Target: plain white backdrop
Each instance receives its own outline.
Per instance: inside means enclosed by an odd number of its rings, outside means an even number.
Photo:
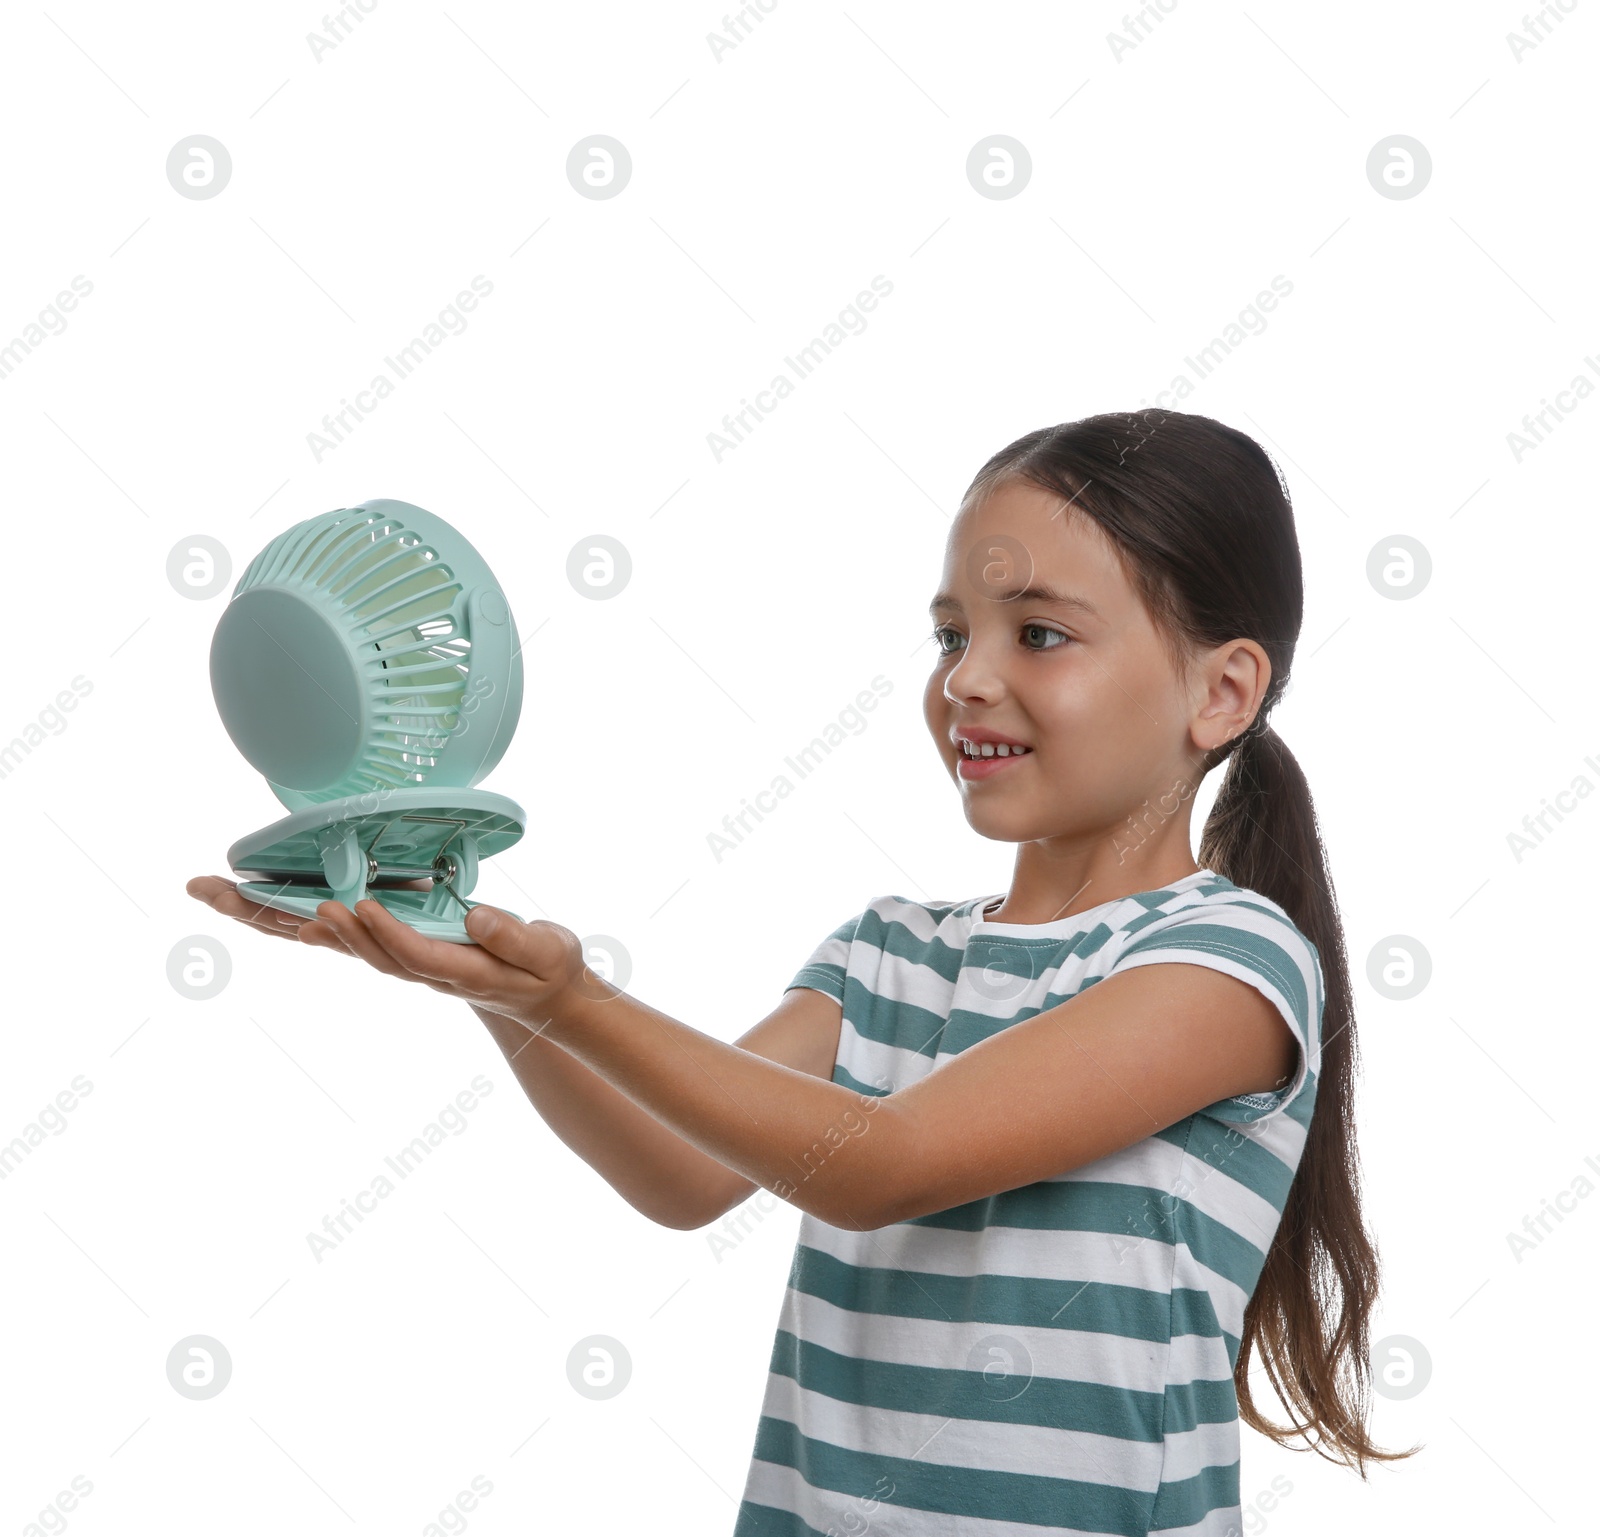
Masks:
[[[21,1138],[0,1187],[5,1252],[0,1529],[27,1532],[426,1532],[477,1479],[492,1489],[443,1530],[718,1533],[734,1522],[799,1213],[766,1200],[724,1246],[647,1223],[545,1129],[482,1027],[452,1000],[220,921],[183,889],[283,809],[223,733],[208,687],[208,643],[236,575],[284,527],[375,495],[410,500],[456,523],[494,564],[527,644],[521,731],[488,783],[529,810],[524,842],[487,866],[477,896],[617,942],[635,996],[726,1040],[767,1014],[816,942],[882,892],[953,900],[1006,889],[1013,851],[972,834],[920,717],[931,598],[958,497],[985,458],[1029,429],[1102,411],[1170,403],[1250,431],[1276,458],[1293,494],[1308,592],[1292,693],[1273,716],[1315,791],[1346,923],[1363,1067],[1357,1107],[1367,1206],[1384,1262],[1377,1439],[1425,1451],[1369,1480],[1243,1431],[1242,1501],[1290,1485],[1251,1532],[1586,1530],[1594,1504],[1578,1434],[1590,1371],[1600,1181],[1591,969],[1600,747],[1590,637],[1600,319],[1593,299],[1595,10],[1526,17],[1516,4],[1148,9],[1143,27],[1123,5],[776,4],[739,22],[714,5],[438,6],[118,6],[67,0],[5,19],[0,429],[11,641],[0,690],[7,919],[0,1146]],[[307,1239],[481,1073],[492,1088],[424,1166],[320,1262]],[[878,278],[892,291],[730,449],[710,437]],[[479,276],[493,291],[333,444],[312,436]],[[721,858],[710,838],[842,716],[839,749]],[[631,580],[603,602],[568,581],[571,552],[602,534],[628,551]],[[173,1390],[168,1357],[192,1335],[226,1347],[227,1387],[203,1400]],[[198,934],[229,957],[227,986],[197,1001],[168,982],[168,955]],[[568,1359],[592,1335],[626,1352],[626,1388],[603,1400],[573,1390]],[[567,167],[600,134],[626,147],[632,173],[615,197],[583,196]],[[1013,197],[982,196],[966,166],[998,134],[1026,148],[1029,179]],[[208,599],[168,580],[169,558],[204,535],[228,552],[232,576]],[[167,176],[203,135],[231,164],[215,196],[183,196]],[[1432,166],[1415,196],[1385,196],[1367,172],[1412,140]],[[1368,577],[1373,551],[1425,550],[1430,576],[1407,597]],[[1368,978],[1395,946],[1430,963],[1427,986],[1397,1001]],[[877,675],[893,687],[863,727],[846,713]],[[1276,276],[1293,290],[1268,314],[1240,320]]]

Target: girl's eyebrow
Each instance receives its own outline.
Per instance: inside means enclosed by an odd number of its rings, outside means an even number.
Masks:
[[[1079,595],[1062,592],[1045,584],[1035,583],[1012,591],[994,595],[997,602],[1039,601],[1079,610],[1097,618],[1101,617],[1094,605]],[[963,607],[953,593],[941,592],[935,596],[929,607],[930,614],[943,610],[963,613]]]

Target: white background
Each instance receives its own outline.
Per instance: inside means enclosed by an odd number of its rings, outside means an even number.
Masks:
[[[1432,1363],[1420,1394],[1374,1401],[1378,1441],[1426,1450],[1369,1480],[1243,1431],[1242,1499],[1292,1485],[1259,1530],[1586,1530],[1594,1495],[1579,1440],[1588,1394],[1600,1201],[1571,1193],[1595,1155],[1592,863],[1600,811],[1584,798],[1520,860],[1507,836],[1600,758],[1587,626],[1595,556],[1592,399],[1518,460],[1506,437],[1600,352],[1593,283],[1595,8],[1582,3],[1519,61],[1520,4],[1176,7],[1119,59],[1122,5],[781,4],[718,60],[716,5],[416,6],[383,0],[319,60],[317,7],[69,4],[7,16],[1,345],[81,274],[94,291],[0,381],[9,611],[0,738],[20,737],[78,677],[92,689],[0,778],[9,895],[0,1142],[20,1134],[80,1074],[93,1089],[0,1185],[5,1251],[0,1531],[21,1531],[78,1475],[94,1488],[65,1518],[72,1532],[421,1532],[476,1475],[493,1483],[465,1529],[723,1532],[734,1522],[799,1213],[778,1205],[718,1262],[705,1235],[652,1227],[547,1131],[478,1022],[450,999],[224,924],[183,890],[282,809],[227,739],[210,698],[206,652],[227,594],[197,601],[168,583],[168,552],[203,533],[243,565],[290,523],[376,495],[415,501],[465,530],[502,577],[528,645],[521,732],[487,783],[529,809],[525,841],[487,867],[477,896],[623,943],[635,995],[725,1040],[766,1014],[819,939],[881,892],[948,901],[1006,888],[1013,850],[972,834],[920,718],[930,599],[957,499],[986,457],[1033,427],[1150,402],[1279,273],[1294,291],[1181,405],[1249,431],[1275,455],[1293,491],[1308,594],[1292,694],[1273,716],[1315,791],[1348,935],[1362,1050],[1358,1139],[1385,1279],[1372,1337],[1419,1341]],[[319,1265],[305,1238],[481,1072],[494,1090],[432,1159]],[[707,839],[881,673],[894,689],[866,726],[720,862]],[[389,398],[319,460],[306,437],[480,273],[494,292]],[[720,463],[706,436],[881,273],[893,294]],[[167,1385],[167,1352],[192,1333],[220,1339],[233,1359],[227,1390],[197,1403]],[[999,132],[1028,146],[1033,178],[1013,199],[979,197],[964,174],[969,150]],[[611,200],[580,197],[564,170],[573,145],[602,132],[628,146],[633,179]],[[233,175],[214,199],[179,197],[164,173],[169,150],[194,133],[226,145]],[[1419,197],[1386,199],[1367,180],[1368,152],[1395,133],[1422,141],[1434,169]],[[567,582],[568,552],[597,533],[628,548],[632,582],[600,603]],[[627,1389],[596,1403],[568,1385],[568,1351],[598,1333],[627,1348]],[[227,948],[231,982],[203,1003],[168,984],[168,952],[197,933]],[[1407,1003],[1373,990],[1367,956],[1394,934],[1427,949],[1432,981]],[[1404,602],[1368,582],[1368,552],[1399,533],[1428,549],[1432,580]],[[1506,1236],[1563,1191],[1572,1212],[1519,1262]]]

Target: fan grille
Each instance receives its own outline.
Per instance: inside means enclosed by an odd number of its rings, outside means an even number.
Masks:
[[[400,518],[359,508],[340,510],[289,529],[251,561],[235,591],[257,586],[286,587],[313,601],[341,628],[361,671],[374,722],[357,767],[337,785],[305,796],[313,801],[425,783],[459,720],[470,669],[471,640],[464,626],[464,587],[447,562]]]

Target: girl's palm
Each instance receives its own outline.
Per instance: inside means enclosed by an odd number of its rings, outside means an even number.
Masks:
[[[581,943],[573,932],[546,920],[525,924],[502,912],[496,934],[469,946],[424,938],[376,903],[368,901],[369,919],[363,919],[337,900],[320,903],[315,919],[307,919],[255,903],[238,892],[235,882],[203,875],[187,882],[187,892],[219,913],[269,935],[312,944],[354,956],[381,972],[465,999],[472,1007],[537,1025],[547,1004],[572,986],[582,986],[590,996],[604,996],[612,991],[585,968]],[[431,890],[431,882],[419,879],[404,889]]]

